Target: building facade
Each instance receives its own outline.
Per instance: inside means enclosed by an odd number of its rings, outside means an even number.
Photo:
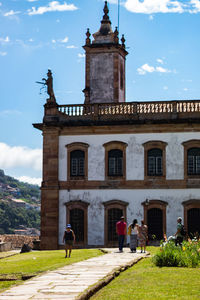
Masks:
[[[62,248],[62,237],[67,223],[71,223],[76,235],[77,246],[81,247],[104,246],[115,246],[117,239],[115,228],[116,222],[123,214],[129,224],[135,218],[139,220],[144,219],[149,228],[149,238],[162,239],[164,234],[171,235],[176,232],[176,223],[177,217],[181,216],[188,232],[192,235],[200,232],[200,101],[187,101],[125,102],[125,59],[127,54],[124,35],[119,43],[117,27],[113,33],[108,14],[107,2],[105,1],[104,14],[99,31],[93,35],[91,42],[89,28],[86,34],[86,42],[84,48],[86,53],[85,100],[85,104],[69,105],[58,105],[54,97],[48,99],[45,108],[43,123],[33,125],[43,131],[43,180],[41,190],[41,249],[55,249]]]

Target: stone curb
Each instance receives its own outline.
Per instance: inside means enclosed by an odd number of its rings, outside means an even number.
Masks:
[[[101,289],[105,286],[107,285],[114,279],[118,276],[120,275],[120,273],[126,270],[134,265],[144,258],[148,257],[151,254],[147,253],[146,254],[146,255],[142,257],[139,257],[126,264],[115,269],[101,280],[97,282],[97,283],[90,287],[84,292],[77,297],[76,296],[76,300],[87,300],[91,297]]]

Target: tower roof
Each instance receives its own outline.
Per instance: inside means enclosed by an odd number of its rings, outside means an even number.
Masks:
[[[110,18],[109,20],[109,14],[108,16],[109,11],[107,3],[107,1],[105,1],[104,10],[103,8],[104,13],[103,18],[101,21],[101,25],[99,31],[93,34],[94,39],[93,43],[113,43],[114,41],[114,34],[112,30]]]

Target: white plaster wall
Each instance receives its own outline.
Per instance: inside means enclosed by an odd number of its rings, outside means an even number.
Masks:
[[[150,200],[160,200],[168,202],[167,209],[167,236],[172,235],[176,232],[176,223],[177,217],[181,216],[183,219],[183,209],[182,202],[192,199],[199,199],[200,189],[190,189],[170,190],[159,189],[155,190],[86,190],[73,190],[69,191],[65,190],[60,190],[59,207],[59,244],[62,244],[63,233],[67,222],[66,219],[66,206],[63,204],[72,200],[80,200],[89,202],[90,204],[88,208],[88,245],[104,245],[104,206],[102,203],[107,201],[116,199],[128,202],[127,211],[127,223],[131,223],[134,218],[137,218],[139,222],[143,219],[143,206],[140,204],[147,198]]]
[[[127,143],[128,145],[126,149],[126,176],[127,180],[144,180],[144,150],[143,143],[154,140],[159,140],[167,143],[166,152],[166,179],[184,179],[184,163],[183,159],[184,155],[184,149],[182,145],[182,142],[194,139],[200,139],[200,133],[186,132],[184,133],[166,133],[124,134],[92,135],[70,136],[59,136],[59,180],[63,181],[67,181],[67,150],[65,146],[66,145],[73,142],[83,142],[89,144],[88,153],[88,180],[104,180],[105,176],[105,168],[104,164],[105,154],[105,150],[103,146],[104,143],[112,141],[121,141]]]

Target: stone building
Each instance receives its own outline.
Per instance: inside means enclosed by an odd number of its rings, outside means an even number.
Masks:
[[[111,246],[116,245],[115,223],[123,214],[129,224],[134,218],[145,220],[149,227],[149,238],[161,239],[164,233],[171,235],[175,233],[177,217],[181,216],[189,233],[200,232],[200,101],[185,101],[125,102],[125,59],[127,54],[124,37],[119,41],[117,27],[113,33],[109,19],[107,3],[105,1],[104,14],[99,31],[94,34],[92,39],[88,28],[86,35],[86,42],[84,47],[86,55],[85,96],[85,103],[74,105],[58,105],[54,96],[46,100],[43,123],[33,125],[43,132],[43,178],[41,190],[42,197],[41,218],[41,249],[57,249],[62,247],[62,236],[67,223],[71,223],[77,238],[77,245],[81,247],[88,246]]]

